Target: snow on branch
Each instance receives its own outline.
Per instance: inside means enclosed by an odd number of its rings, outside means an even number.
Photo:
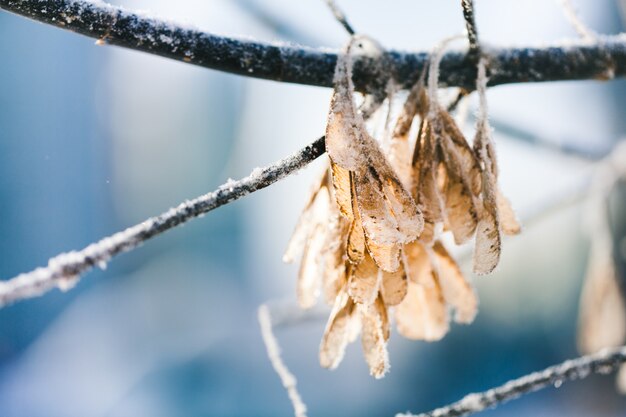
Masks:
[[[626,362],[626,346],[612,349],[566,361],[562,363],[508,382],[501,386],[479,393],[472,393],[457,402],[435,410],[417,415],[409,414],[399,414],[395,417],[449,417],[464,416],[482,411],[523,395],[532,392],[551,386],[559,387],[563,382],[582,379],[592,374],[606,374],[616,371],[620,365]]]
[[[82,275],[96,266],[104,268],[109,260],[116,255],[135,249],[147,240],[221,206],[264,188],[304,167],[325,152],[324,137],[321,137],[301,150],[271,165],[253,170],[250,175],[240,180],[227,182],[214,191],[194,199],[183,202],[178,206],[118,233],[114,234],[88,246],[81,250],[61,254],[49,260],[48,265],[20,275],[6,281],[0,281],[0,307],[25,299],[39,296],[56,287],[66,290],[72,287]]]
[[[219,36],[143,13],[131,11],[96,0],[0,0],[0,8],[39,21],[89,36],[105,43],[121,46],[218,70],[242,75],[278,81],[331,87],[338,53],[281,43],[267,43]],[[626,36],[598,38],[597,42],[577,42],[543,47],[497,48],[482,51],[488,60],[490,86],[509,83],[611,78],[626,76]],[[476,74],[475,62],[468,60],[465,52],[447,52],[441,62],[440,86],[455,86],[472,90],[475,84]],[[392,51],[387,54],[394,66],[393,76],[398,85],[408,89],[414,84],[428,60],[428,52],[411,53]],[[363,91],[380,84],[378,67],[380,63],[371,57],[361,57],[355,60],[354,77],[356,89]]]

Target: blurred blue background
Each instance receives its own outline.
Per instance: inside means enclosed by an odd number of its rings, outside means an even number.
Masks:
[[[115,47],[96,46],[92,40],[0,11],[0,278],[6,279],[45,264],[52,255],[79,248],[158,213],[291,153],[322,134],[331,90],[242,78]],[[282,264],[282,253],[321,161],[301,173],[168,233],[111,262],[106,270],[89,273],[71,292],[53,292],[0,310],[0,416],[56,417],[123,416],[290,416],[293,410],[266,356],[256,319],[257,305],[269,299],[294,300],[297,265]],[[583,206],[572,203],[538,218],[535,213],[589,179],[592,162],[519,141],[530,135],[553,145],[579,146],[592,153],[606,150],[626,133],[626,83],[616,80],[501,86],[488,91],[502,171],[501,182],[522,219],[533,217],[521,236],[505,241],[502,262],[494,275],[475,278],[482,306],[473,326],[456,326],[441,343],[412,342],[393,334],[390,343],[391,373],[380,382],[369,377],[358,343],[351,346],[341,367],[332,372],[319,368],[316,355],[325,321],[312,321],[276,331],[312,416],[391,416],[400,411],[424,411],[577,355],[575,334],[579,295],[588,255],[588,239],[581,227]],[[234,0],[140,1],[115,3],[189,23],[215,33],[338,48],[347,38],[322,1]],[[395,0],[380,2],[339,1],[356,30],[375,36],[386,47],[422,51],[464,28],[458,2]],[[494,45],[536,45],[576,37],[555,1],[477,0],[477,21],[482,41]],[[626,400],[615,393],[612,376],[593,378],[536,393],[487,412],[484,416],[626,416]],[[610,0],[575,2],[584,20],[599,33],[618,33],[624,29],[624,5]]]

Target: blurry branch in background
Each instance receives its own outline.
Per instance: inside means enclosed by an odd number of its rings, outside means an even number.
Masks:
[[[507,401],[550,386],[560,387],[563,382],[582,379],[592,374],[606,374],[616,371],[620,365],[626,362],[626,346],[590,355],[584,356],[573,360],[569,360],[562,363],[508,382],[503,385],[484,392],[469,394],[459,401],[444,407],[429,412],[416,415],[410,414],[399,414],[395,417],[452,417],[463,416],[479,412]]]
[[[278,81],[331,87],[338,53],[280,43],[271,44],[218,36],[197,29],[97,1],[79,0],[0,0],[0,8],[45,23],[86,35],[105,43],[121,46],[214,69],[242,75]],[[493,48],[483,52],[489,61],[490,75],[490,86],[509,83],[591,79],[605,79],[615,76],[626,76],[626,38],[617,36],[600,38],[596,43],[585,42],[536,48]],[[463,87],[470,90],[475,86],[476,66],[468,60],[465,52],[449,52],[442,58],[439,83],[443,87]],[[425,52],[408,53],[392,51],[386,56],[394,67],[395,82],[401,87],[408,88],[412,86],[427,63],[429,54]],[[381,82],[377,78],[380,62],[367,56],[355,60],[354,79],[357,90],[367,91]]]
[[[584,40],[592,42],[598,40],[598,34],[592,30],[581,20],[576,11],[570,0],[557,0],[559,4],[560,4],[567,19],[578,34]]]
[[[273,13],[264,5],[260,4],[258,0],[234,0],[234,4],[238,6],[242,12],[252,17],[259,23],[276,35],[283,39],[302,44],[320,44],[317,38],[306,32],[300,27],[299,27],[292,22],[275,13]]]
[[[334,0],[325,0],[325,1],[333,14],[336,20],[342,25],[349,35],[354,35],[356,33],[352,26],[348,22],[346,17],[342,10],[340,9]]]
[[[320,156],[325,152],[324,137],[321,137],[298,152],[271,165],[253,170],[250,175],[240,180],[227,182],[214,191],[179,205],[160,215],[103,239],[81,250],[61,254],[49,260],[48,265],[17,276],[9,280],[0,282],[0,307],[20,300],[39,296],[57,287],[63,290],[71,288],[82,274],[90,270],[95,266],[106,267],[106,263],[115,255],[135,249],[147,240],[223,205],[227,204],[251,193],[264,188],[302,168]]]
[[[548,138],[545,134],[535,132],[526,127],[507,120],[492,116],[489,120],[497,135],[503,134],[515,141],[547,150],[553,153],[577,158],[583,160],[598,161],[607,156],[611,151],[611,145],[607,145],[599,146],[595,144],[587,145],[580,145],[582,141],[575,137],[559,138]],[[598,141],[605,144],[610,142],[601,138]]]

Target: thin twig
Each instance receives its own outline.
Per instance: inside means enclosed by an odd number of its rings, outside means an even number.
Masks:
[[[461,0],[461,4],[466,25],[468,41],[469,41],[469,49],[468,56],[474,61],[476,61],[480,55],[480,44],[479,44],[477,28],[475,20],[473,0]]]
[[[613,349],[567,361],[562,363],[508,382],[503,385],[484,392],[469,394],[459,401],[450,405],[425,413],[417,415],[409,414],[399,414],[395,417],[453,417],[464,416],[482,411],[494,406],[519,397],[524,394],[532,392],[551,386],[559,387],[563,382],[582,379],[592,374],[605,374],[613,372],[622,364],[626,362],[626,347]]]
[[[334,16],[337,21],[342,25],[349,35],[354,35],[356,33],[352,26],[348,22],[346,16],[343,12],[338,6],[334,0],[326,0],[327,4]]]
[[[290,371],[282,359],[279,344],[272,330],[272,318],[268,306],[264,304],[258,308],[258,318],[264,343],[267,351],[268,357],[275,371],[278,375],[282,383],[288,394],[294,410],[295,417],[306,417],[307,409],[297,389],[297,381],[295,377]]]
[[[218,70],[247,76],[280,81],[328,87],[332,86],[337,54],[329,51],[282,44],[270,44],[217,36],[200,30],[100,2],[85,0],[0,0],[0,8],[49,24],[83,34],[107,43],[142,51]],[[527,48],[489,49],[490,86],[510,83],[607,78],[607,63],[611,64],[610,76],[626,76],[626,41],[625,37],[603,38],[600,42],[592,44],[585,42],[575,45]],[[447,52],[441,61],[440,87],[461,87],[473,89],[476,78],[476,66],[466,59],[464,52]],[[392,51],[384,57],[392,62],[394,82],[401,88],[410,88],[417,80],[428,60],[429,54],[425,52],[408,53]],[[355,87],[360,91],[369,91],[372,85],[380,84],[378,77],[379,61],[366,57],[355,58],[354,73]]]
[[[90,270],[95,266],[105,267],[107,262],[116,255],[136,248],[147,240],[208,212],[270,185],[307,165],[325,152],[324,137],[321,137],[301,150],[271,165],[253,170],[249,176],[237,181],[229,181],[214,191],[183,203],[158,216],[149,219],[141,223],[103,239],[81,250],[61,254],[49,260],[48,265],[17,276],[9,280],[0,282],[0,307],[25,299],[42,295],[55,287],[68,290],[78,280],[79,276]]]
[[[598,40],[598,34],[588,27],[580,18],[570,0],[557,0],[561,6],[566,17],[574,29],[582,39],[592,42]]]

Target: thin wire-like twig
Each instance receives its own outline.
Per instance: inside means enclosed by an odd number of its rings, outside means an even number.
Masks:
[[[468,41],[469,41],[469,49],[468,56],[473,60],[477,60],[480,54],[480,46],[478,38],[478,33],[474,13],[474,9],[473,0],[461,0],[461,4],[466,25]]]
[[[566,361],[562,363],[508,382],[501,386],[479,393],[473,393],[466,396],[460,401],[432,411],[416,415],[410,414],[399,414],[395,417],[453,417],[464,416],[479,412],[525,394],[551,386],[559,387],[563,382],[582,379],[592,374],[605,374],[613,372],[622,364],[626,362],[626,346],[594,354],[580,357],[576,359]]]
[[[285,82],[331,87],[338,53],[280,43],[273,44],[218,36],[194,28],[94,0],[0,0],[0,8],[45,23],[83,34],[107,43],[166,57],[205,67],[246,76]],[[510,83],[607,78],[607,62],[612,66],[610,75],[617,77],[626,76],[626,38],[603,38],[601,43],[582,42],[578,45],[560,45],[532,48],[494,48],[489,50],[490,86]],[[467,61],[465,52],[447,52],[441,61],[440,87],[462,87],[470,89],[475,85],[476,65]],[[391,51],[385,55],[394,69],[394,82],[401,88],[411,88],[428,62],[429,54],[425,52],[410,53]],[[360,91],[368,91],[379,84],[379,61],[365,56],[355,58],[354,71],[355,88]]]
[[[585,40],[590,42],[598,40],[598,34],[588,27],[580,18],[570,0],[557,0],[561,6],[565,15],[565,16],[579,36]]]
[[[273,164],[253,170],[249,176],[237,181],[229,181],[214,191],[183,203],[157,216],[94,243],[81,250],[61,254],[49,260],[48,265],[17,276],[9,280],[0,282],[0,307],[25,299],[39,296],[56,287],[67,290],[78,280],[79,276],[90,270],[97,265],[103,267],[115,255],[135,249],[147,240],[175,227],[183,224],[212,210],[266,187],[306,166],[325,152],[324,137],[321,137],[301,150]]]
[[[349,35],[355,35],[356,31],[353,28],[349,23],[345,14],[338,6],[334,0],[325,0],[333,15],[338,22],[342,25]]]
[[[279,344],[272,330],[272,319],[270,311],[267,305],[263,304],[258,308],[258,318],[264,343],[271,363],[275,371],[278,375],[287,392],[293,407],[295,416],[298,417],[306,417],[307,409],[297,389],[297,381],[295,377],[290,371],[282,359]]]

